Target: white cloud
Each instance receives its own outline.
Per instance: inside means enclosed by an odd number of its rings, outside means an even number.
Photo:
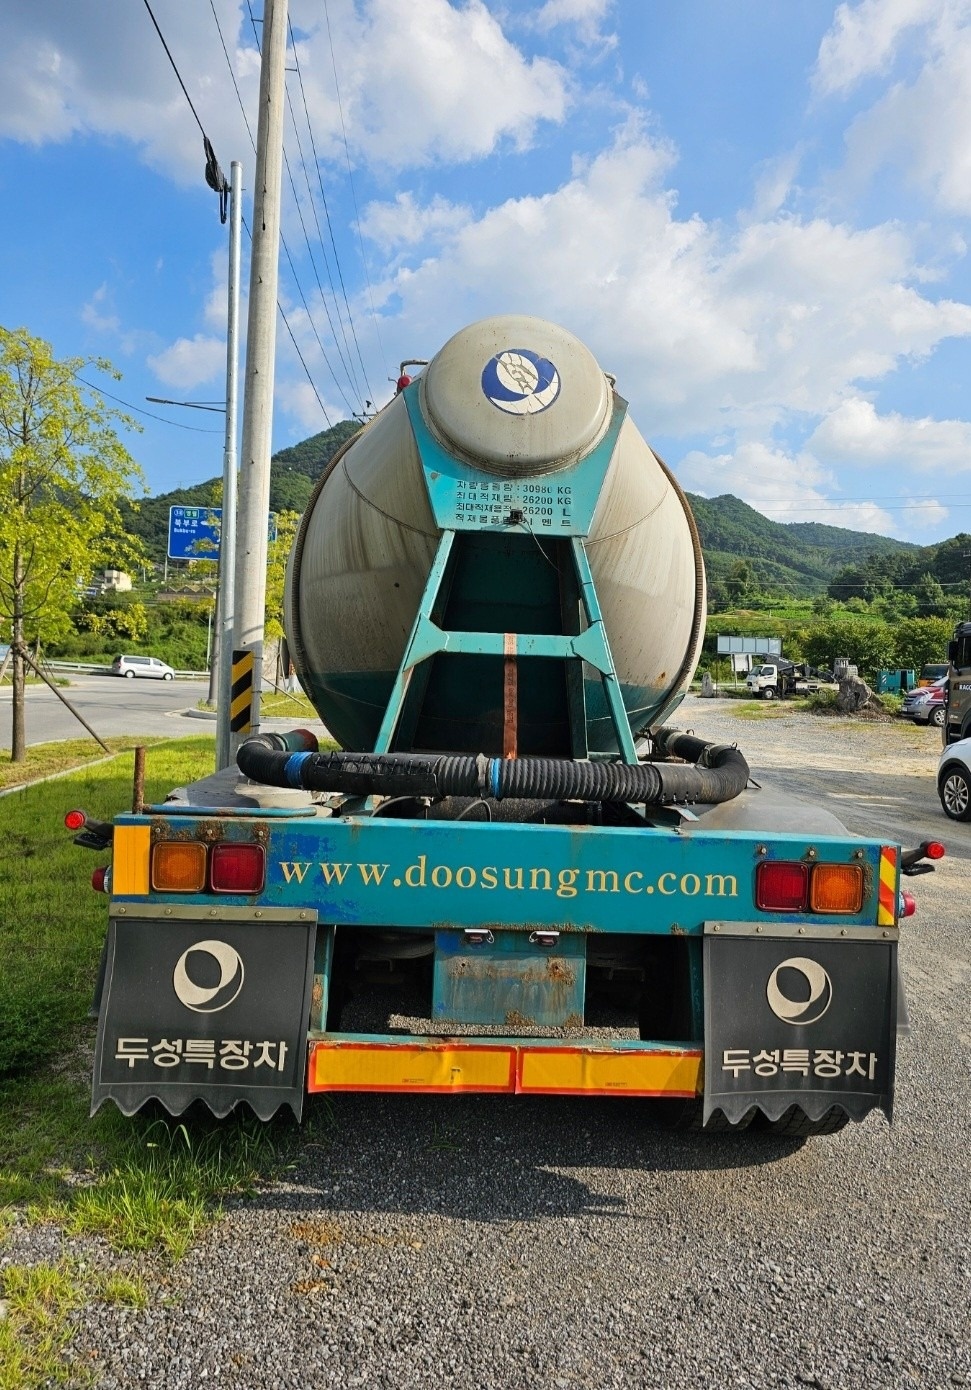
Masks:
[[[602,27],[613,5],[613,0],[545,0],[533,21],[537,30],[546,31],[559,27],[569,26],[573,28],[581,42],[591,47],[612,48],[616,46],[616,36],[605,34]]]
[[[854,397],[843,402],[822,420],[806,444],[815,456],[836,466],[842,463],[882,467],[896,465],[933,472],[938,475],[971,471],[971,422],[960,420],[936,420],[929,418],[908,418],[897,412],[879,415],[871,401],[861,397]]]
[[[225,375],[226,359],[226,339],[197,334],[192,339],[181,338],[159,353],[148,357],[148,364],[160,380],[170,386],[189,389],[218,380]]]
[[[864,0],[856,6],[841,5],[821,46],[812,84],[819,96],[846,96],[866,78],[877,76],[883,79],[878,96],[854,119],[845,136],[847,155],[842,184],[848,191],[860,188],[883,166],[897,169],[948,212],[966,215],[971,211],[971,0]],[[888,85],[886,79],[898,68],[901,76]]]
[[[746,221],[760,221],[774,216],[781,211],[790,197],[803,153],[798,148],[770,159],[763,164],[757,175],[752,210],[741,220]]]
[[[949,33],[948,43],[925,63],[917,77],[910,83],[898,83],[853,122],[846,136],[848,183],[857,184],[883,166],[898,166],[945,210],[965,216],[971,213],[971,25]]]
[[[438,195],[422,207],[417,203],[412,193],[406,191],[398,194],[392,202],[373,202],[365,208],[361,221],[361,232],[386,253],[397,247],[440,241],[444,235],[453,234],[469,221],[471,216],[469,208],[452,203]]]
[[[276,406],[283,410],[296,427],[293,434],[295,440],[306,438],[308,434],[320,432],[336,421],[346,417],[346,410],[318,398],[318,393],[305,375],[301,378],[281,376],[276,380],[274,396]]]
[[[342,108],[351,148],[370,162],[399,168],[419,166],[434,160],[462,161],[482,158],[507,139],[520,149],[529,146],[538,122],[563,120],[568,104],[568,78],[562,66],[546,58],[525,59],[481,0],[467,0],[459,9],[444,0],[421,0],[420,4],[403,4],[398,0],[368,0],[363,6],[345,7],[333,16],[331,33],[338,67]],[[316,0],[293,7],[307,25],[305,80],[312,80],[311,115],[335,142],[341,131],[335,105],[329,39]]]
[[[916,26],[928,24],[940,18],[950,0],[862,0],[857,4],[842,3],[837,8],[832,26],[822,40],[813,77],[813,85],[821,95],[844,94],[866,77],[887,72],[894,59],[904,34]]]
[[[441,0],[408,5],[396,0],[363,0],[331,6],[329,33],[318,0],[293,0],[290,19],[297,34],[303,88],[290,76],[293,106],[300,112],[305,93],[319,156],[344,159],[343,130],[353,158],[391,167],[411,167],[437,160],[472,161],[490,153],[505,140],[525,149],[540,122],[563,120],[569,101],[569,74],[547,57],[525,58],[480,0],[467,0],[460,8]],[[131,139],[148,163],[185,183],[203,178],[202,136],[145,8],[128,0],[98,0],[95,20],[92,6],[60,0],[6,0],[0,11],[0,135],[35,145],[90,134]],[[227,172],[232,157],[252,161],[252,148],[210,6],[158,0],[152,7],[198,116]],[[237,0],[215,0],[220,26],[254,137],[259,63],[245,6]],[[334,86],[334,60],[340,84],[340,108]]]
[[[917,289],[922,269],[904,228],[889,224],[860,231],[819,218],[776,217],[734,229],[676,216],[674,198],[666,184],[674,152],[630,124],[613,145],[551,194],[508,200],[477,219],[461,220],[434,255],[423,244],[408,264],[395,269],[379,289],[381,301],[397,305],[385,318],[408,352],[432,351],[465,321],[515,307],[563,323],[588,342],[607,370],[615,370],[645,432],[685,434],[701,430],[773,425],[792,416],[811,418],[835,407],[855,382],[876,381],[910,360],[922,359],[948,335],[971,335],[971,306],[945,299],[933,301]]]
[[[687,490],[713,496],[731,493],[779,523],[814,522],[885,535],[892,532],[896,525],[895,519],[874,500],[839,500],[835,477],[806,449],[793,455],[781,448],[755,440],[740,444],[734,451],[713,456],[698,450],[688,453],[678,467],[679,481]]]
[[[100,333],[109,334],[116,334],[120,332],[121,325],[119,317],[110,306],[110,296],[107,284],[103,283],[82,307],[81,314],[82,321],[89,327]]]
[[[134,141],[150,164],[186,182],[203,178],[202,136],[144,7],[124,0],[99,0],[97,7],[54,0],[6,0],[0,11],[0,135],[37,145],[81,135],[119,136]],[[210,7],[177,5],[174,0],[160,0],[153,8],[203,124],[228,166],[228,150],[250,150]],[[231,54],[240,20],[237,0],[215,0]],[[245,99],[255,100],[256,80],[239,78]]]

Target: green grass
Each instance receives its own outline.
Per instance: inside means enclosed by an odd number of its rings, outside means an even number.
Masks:
[[[0,1390],[32,1390],[51,1385],[93,1383],[92,1369],[71,1361],[66,1348],[71,1335],[70,1315],[81,1307],[94,1302],[140,1308],[147,1306],[148,1294],[143,1279],[120,1270],[104,1273],[86,1268],[75,1262],[64,1260],[30,1266],[8,1265],[0,1275],[0,1293],[6,1302],[7,1316],[0,1323]]]
[[[131,757],[124,756],[0,799],[0,892],[6,908],[0,923],[0,1064],[0,1242],[11,1219],[54,1223],[69,1237],[99,1237],[115,1254],[97,1268],[77,1261],[7,1265],[0,1276],[0,1296],[7,1308],[0,1320],[0,1390],[26,1390],[91,1378],[91,1368],[70,1360],[71,1314],[98,1301],[143,1306],[150,1293],[127,1266],[132,1253],[151,1250],[178,1259],[208,1223],[217,1218],[227,1193],[247,1193],[284,1163],[299,1131],[288,1112],[266,1125],[246,1111],[219,1122],[200,1106],[178,1120],[156,1110],[126,1119],[110,1104],[89,1119],[91,1048],[95,1027],[87,1016],[107,921],[107,900],[87,887],[91,869],[108,858],[75,847],[61,820],[66,809],[80,804],[95,818],[108,820],[131,805]],[[158,745],[149,752],[146,794],[152,801],[212,770],[212,739],[194,738]]]
[[[261,699],[261,713],[267,717],[317,720],[319,716],[307,696],[300,694],[290,694],[283,692],[272,691],[263,695]]]
[[[108,820],[131,806],[132,760],[127,755],[58,780],[28,787],[0,800],[0,898],[5,908],[0,924],[0,957],[5,965],[0,977],[0,1075],[31,1066],[55,1054],[87,1013],[106,926],[105,899],[88,888],[92,870],[108,858],[77,848],[63,825],[63,814],[73,806],[83,807],[92,818]],[[162,743],[147,755],[146,799],[160,801],[173,786],[189,782],[212,771],[212,740],[197,738]]]
[[[24,762],[12,763],[9,751],[0,751],[0,789],[22,786],[42,778],[84,767],[107,757],[104,751],[93,739],[85,738],[33,746],[28,748]],[[150,747],[162,744],[164,740],[157,738],[116,737],[106,741],[113,754],[128,752],[138,745]],[[209,753],[210,764],[206,771],[212,771],[213,750],[210,742]],[[131,761],[124,763],[130,769]]]

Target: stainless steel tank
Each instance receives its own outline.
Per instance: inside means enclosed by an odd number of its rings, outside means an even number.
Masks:
[[[400,394],[330,462],[308,505],[291,558],[285,598],[287,631],[299,678],[328,728],[344,747],[372,748],[442,536],[430,498],[431,474],[422,458],[405,398]],[[483,320],[457,333],[432,360],[416,386],[422,421],[438,445],[479,483],[480,496],[514,479],[519,496],[550,490],[558,475],[583,478],[585,460],[602,457],[604,440],[623,403],[587,348],[564,329],[533,317],[506,315]],[[583,540],[624,702],[634,731],[662,722],[684,697],[697,663],[705,625],[705,579],[696,528],[683,492],[626,416],[616,437]],[[578,632],[576,607],[561,581],[564,541],[525,521],[515,524],[497,510],[494,526],[470,530],[435,618],[445,629],[503,632]],[[494,753],[501,736],[501,659],[445,655],[428,662],[412,717],[398,731],[399,746]],[[520,753],[578,754],[568,728],[581,698],[588,751],[610,751],[617,746],[599,678],[584,662],[580,695],[555,662],[521,661],[519,679]]]

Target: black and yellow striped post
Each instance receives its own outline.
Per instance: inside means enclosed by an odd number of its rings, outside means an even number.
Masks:
[[[238,649],[233,651],[230,715],[230,729],[232,734],[245,735],[251,732],[254,670],[254,652],[250,649]]]

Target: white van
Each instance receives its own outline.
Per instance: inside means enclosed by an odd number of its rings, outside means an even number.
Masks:
[[[114,658],[111,667],[111,672],[116,675],[123,676],[130,679],[137,677],[155,678],[170,681],[174,678],[174,669],[155,657],[136,655],[119,655]]]

